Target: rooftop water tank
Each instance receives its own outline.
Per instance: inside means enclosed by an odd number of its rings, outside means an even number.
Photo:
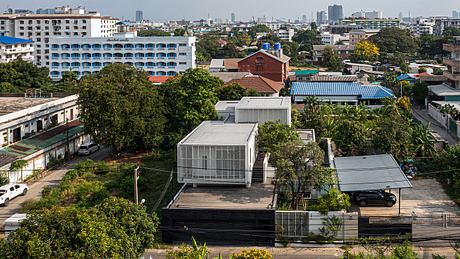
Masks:
[[[262,43],[262,50],[269,51],[270,49],[270,43]]]
[[[274,46],[274,50],[280,50],[282,46],[281,47],[281,43],[277,42],[279,43],[275,43]]]

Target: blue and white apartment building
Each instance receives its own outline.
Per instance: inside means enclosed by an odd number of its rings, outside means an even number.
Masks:
[[[104,67],[112,63],[122,63],[130,65],[146,70],[150,76],[173,76],[190,68],[196,68],[195,43],[196,37],[137,37],[132,33],[121,33],[111,37],[91,37],[87,38],[79,37],[56,37],[50,39],[50,64],[49,62],[50,75],[53,80],[58,80],[62,78],[62,73],[66,71],[71,71],[76,72],[79,77],[100,71]]]

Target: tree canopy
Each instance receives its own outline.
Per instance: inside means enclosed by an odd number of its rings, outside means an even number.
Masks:
[[[375,35],[371,36],[369,39],[369,41],[377,45],[380,50],[380,61],[398,65],[402,63],[410,57],[414,56],[418,49],[418,45],[416,41],[412,35],[409,30],[394,27],[390,28],[385,28]]]
[[[362,41],[361,41],[356,44],[355,45],[355,50],[352,56],[352,60],[355,61],[376,61],[378,58],[379,53],[379,49],[376,44],[373,43],[366,40]]]
[[[300,137],[296,131],[288,125],[276,122],[267,122],[259,126],[258,131],[257,141],[260,148],[264,151],[271,152],[276,149],[277,146],[283,143],[294,141],[300,141]]]
[[[343,67],[342,61],[334,50],[329,46],[328,46],[324,49],[323,54],[323,65],[328,68],[329,71],[341,71]]]
[[[219,100],[239,100],[244,97],[247,96],[261,96],[258,92],[253,89],[249,89],[249,90],[237,83],[234,83],[218,88],[217,92],[219,97]]]
[[[112,64],[104,68],[98,73],[83,78],[80,83],[79,96],[78,102],[81,112],[80,118],[85,126],[85,131],[91,135],[97,143],[113,146],[113,152],[117,152],[121,150],[145,148],[146,149],[152,149],[158,146],[162,141],[162,135],[165,122],[164,112],[164,108],[161,97],[148,80],[146,73],[131,66],[120,64]]]
[[[0,63],[0,91],[17,92],[25,92],[26,89],[32,88],[36,88],[45,89],[50,86],[51,82],[49,76],[49,72],[48,68],[43,67],[39,67],[29,62],[20,59],[5,63]]]
[[[65,208],[55,207],[39,212],[32,212],[21,224],[21,228],[10,234],[8,241],[0,240],[0,258],[134,258],[139,258],[143,254],[145,249],[151,247],[155,240],[155,235],[158,225],[158,219],[154,216],[149,216],[143,208],[123,199],[111,197],[92,208],[79,208],[73,207]]]
[[[146,37],[163,36],[171,36],[171,34],[172,33],[161,30],[155,29],[151,29],[147,30],[142,30],[138,31],[137,35],[140,37]]]
[[[310,30],[302,30],[296,33],[293,38],[292,40],[297,43],[299,44],[299,50],[304,51],[312,51],[313,49],[313,45],[317,45],[320,44],[319,36],[319,32],[315,29],[313,28]]]
[[[223,85],[223,82],[217,77],[211,75],[208,71],[198,68],[196,69],[189,69],[185,72],[169,80],[160,86],[161,97],[164,98],[164,106],[166,110],[166,117],[168,118],[166,126],[166,134],[169,144],[174,144],[203,121],[217,118],[217,113],[215,109],[215,105],[218,99],[217,89]]]

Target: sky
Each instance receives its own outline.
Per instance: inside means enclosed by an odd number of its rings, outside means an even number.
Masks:
[[[333,1],[315,0],[198,0],[0,0],[0,12],[9,8],[18,8],[35,10],[40,7],[47,8],[64,5],[79,6],[84,6],[88,9],[100,11],[103,15],[109,15],[119,18],[134,19],[136,10],[143,10],[145,19],[155,21],[178,20],[184,19],[189,20],[209,17],[214,18],[230,19],[231,12],[236,14],[237,20],[252,20],[252,16],[257,17],[265,16],[269,21],[273,18],[296,19],[306,15],[309,20],[312,16],[316,17],[316,10],[327,10],[327,6],[331,4],[343,4],[345,17],[359,10],[371,11],[375,10],[382,11],[385,17],[397,17],[400,11],[407,17],[410,11],[412,17],[436,15],[451,15],[453,10],[460,10],[460,0],[337,0]]]

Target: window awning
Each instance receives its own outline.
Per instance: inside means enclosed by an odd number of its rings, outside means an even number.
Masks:
[[[399,189],[408,188],[412,188],[412,185],[397,163],[393,156],[388,154],[382,155],[359,156],[347,157],[338,157],[334,158],[334,162],[338,177],[339,187],[342,192],[367,191],[372,190]]]

